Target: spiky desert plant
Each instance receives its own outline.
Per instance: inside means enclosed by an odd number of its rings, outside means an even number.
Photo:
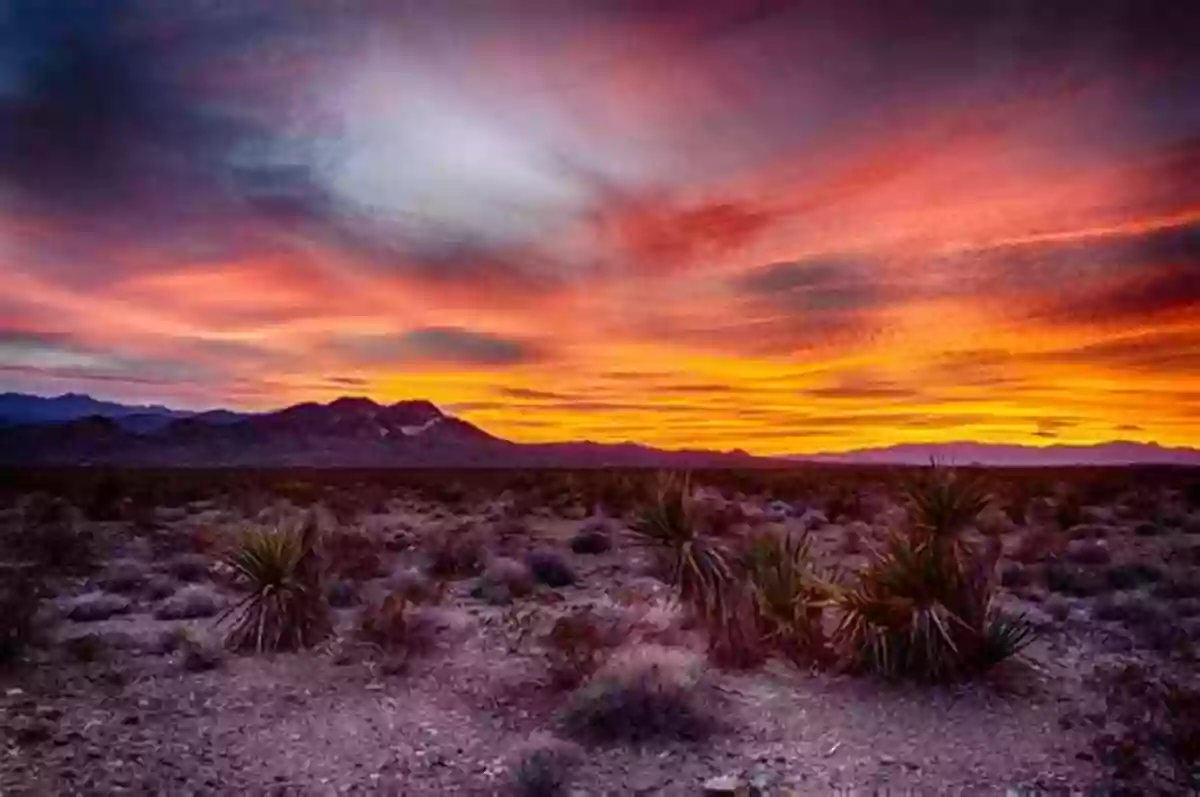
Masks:
[[[828,593],[824,580],[817,574],[810,550],[810,539],[807,533],[797,534],[766,532],[751,537],[743,554],[746,582],[765,641],[795,662],[810,662],[824,660],[827,650],[823,619]]]
[[[851,670],[877,674],[888,678],[943,682],[976,675],[1020,652],[1031,641],[1032,629],[1021,617],[1004,617],[992,603],[992,581],[985,561],[976,555],[961,556],[961,552],[936,537],[894,534],[849,586],[830,588],[841,616],[833,635],[833,645]]]
[[[233,572],[234,579],[248,590],[248,594],[220,615],[218,622],[232,617],[232,625],[225,641],[232,648],[257,652],[306,648],[323,638],[329,631],[328,613],[321,584],[321,566],[317,553],[318,530],[314,519],[310,518],[297,530],[251,528],[245,531],[225,560]]]
[[[686,475],[663,474],[658,477],[656,495],[630,529],[634,544],[652,550],[665,580],[679,588],[681,597],[698,610],[702,617],[711,618],[720,608],[725,589],[733,574],[728,551],[720,540],[703,532],[695,503],[691,495],[690,480]]]
[[[961,564],[971,552],[961,533],[975,523],[979,515],[991,502],[991,497],[982,482],[951,469],[934,464],[907,484],[904,490],[910,528],[914,537],[929,540],[935,548],[951,553]]]

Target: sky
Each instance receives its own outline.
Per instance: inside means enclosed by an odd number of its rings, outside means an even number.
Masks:
[[[1040,445],[1125,439],[1200,446],[1200,47],[1200,4],[1172,2],[640,2],[297,0],[0,0],[0,390],[256,410],[359,394],[384,402],[423,397],[495,434],[519,441],[584,439],[781,454],[954,440]]]

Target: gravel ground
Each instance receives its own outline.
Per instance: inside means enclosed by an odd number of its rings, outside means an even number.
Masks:
[[[461,581],[447,598],[436,648],[416,659],[401,674],[385,674],[368,652],[359,650],[229,658],[218,670],[188,673],[175,655],[155,649],[153,641],[175,626],[202,627],[211,620],[155,621],[152,601],[134,601],[129,613],[92,623],[63,621],[59,641],[94,632],[111,641],[109,653],[90,663],[66,661],[61,645],[45,654],[36,667],[0,678],[0,795],[141,794],[167,795],[504,794],[514,753],[533,734],[554,729],[557,698],[539,683],[540,661],[508,644],[503,622],[507,611],[468,598],[469,584]],[[1095,654],[1087,635],[1070,633],[1072,618],[1031,650],[1032,666],[1016,668],[1002,681],[953,690],[890,687],[870,680],[804,673],[776,664],[754,674],[718,674],[724,731],[703,746],[672,745],[636,750],[620,747],[590,749],[576,772],[576,794],[701,794],[704,781],[725,774],[760,784],[771,794],[821,794],[836,790],[896,789],[955,794],[1003,794],[1007,789],[1086,790],[1098,777],[1081,731],[1064,728],[1058,720],[1079,695],[1081,674]],[[651,594],[663,588],[642,574],[627,554],[619,550],[598,556],[567,555],[581,576],[581,585],[544,596],[548,606],[583,603],[625,593]],[[579,523],[544,520],[534,523],[533,537],[561,547]],[[340,616],[345,627],[354,621],[353,609]]]

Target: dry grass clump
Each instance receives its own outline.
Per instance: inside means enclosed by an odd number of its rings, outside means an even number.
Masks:
[[[429,573],[439,578],[452,579],[468,578],[480,573],[486,561],[486,548],[481,535],[470,525],[435,530],[428,533],[424,540],[424,548],[427,559],[426,568]]]
[[[154,612],[155,619],[168,620],[192,619],[212,617],[218,613],[221,607],[221,600],[214,591],[204,586],[193,585],[180,590],[164,600]]]
[[[895,534],[849,585],[833,588],[834,601],[841,614],[831,642],[851,671],[868,672],[894,679],[951,681],[979,674],[1020,652],[1032,638],[1032,628],[1021,618],[1008,618],[999,613],[992,601],[994,586],[991,562],[961,535],[990,500],[977,483],[958,479],[955,473],[935,468],[908,489],[911,527],[908,534]]]
[[[257,652],[309,648],[328,634],[330,625],[321,582],[321,566],[317,551],[319,533],[311,516],[298,531],[251,529],[245,531],[224,562],[232,569],[234,582],[248,591],[247,595],[222,613],[220,620],[232,618],[232,625],[226,640],[232,648]]]
[[[569,794],[575,768],[583,761],[583,751],[574,743],[543,734],[533,737],[515,752],[512,768],[511,792],[516,797],[565,797]]]
[[[711,701],[705,687],[704,659],[691,651],[654,645],[639,645],[618,650],[583,686],[570,696],[562,715],[563,726],[572,737],[589,742],[637,744],[660,741],[700,741],[714,731],[716,724]]]
[[[628,636],[630,630],[619,618],[603,615],[589,608],[583,608],[557,618],[551,627],[541,638],[541,645],[547,655],[549,676],[553,687],[561,689],[573,689],[592,676],[611,652],[622,644]]]
[[[367,641],[384,651],[411,650],[427,642],[425,635],[428,629],[418,618],[415,605],[405,595],[392,593],[385,596],[380,600],[369,603],[364,609],[360,619],[359,628],[360,635]]]
[[[329,574],[337,578],[363,581],[385,574],[383,559],[384,544],[380,538],[362,529],[340,527],[321,535],[321,554]]]
[[[525,562],[536,581],[552,588],[559,588],[573,585],[577,579],[576,573],[562,555],[555,551],[547,549],[541,549],[530,552],[526,557]]]
[[[528,567],[519,561],[506,557],[495,557],[490,559],[473,592],[474,595],[494,604],[506,604],[517,598],[526,596],[534,590],[534,579]]]
[[[723,540],[702,531],[698,510],[692,495],[688,478],[667,474],[659,477],[655,497],[645,511],[630,527],[634,543],[651,551],[659,573],[665,581],[677,587],[684,601],[695,608],[702,617],[711,618],[721,610],[721,603],[726,586],[733,576],[731,557]]]

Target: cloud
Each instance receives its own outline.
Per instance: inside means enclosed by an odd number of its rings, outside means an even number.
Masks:
[[[365,363],[400,365],[412,362],[430,362],[487,367],[517,365],[539,361],[545,356],[539,347],[525,341],[458,327],[445,326],[420,328],[397,334],[381,335],[366,335],[343,338],[334,345]]]
[[[573,397],[567,394],[528,388],[510,387],[503,387],[496,390],[499,394],[509,398],[524,400],[571,400]]]

